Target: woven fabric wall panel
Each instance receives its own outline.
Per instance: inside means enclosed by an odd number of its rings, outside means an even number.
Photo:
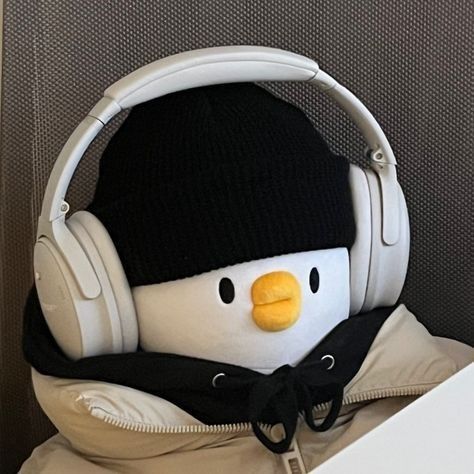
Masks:
[[[407,198],[412,228],[412,251],[409,274],[402,300],[432,332],[473,343],[474,271],[473,187],[474,179],[474,63],[474,2],[458,0],[443,2],[371,0],[337,1],[190,1],[68,0],[5,0],[4,52],[0,179],[2,201],[0,209],[0,304],[1,418],[0,463],[3,472],[14,472],[36,444],[54,431],[39,410],[29,385],[29,371],[20,354],[21,310],[32,279],[31,261],[36,219],[51,166],[68,136],[109,84],[138,67],[163,56],[200,47],[237,44],[254,44],[288,49],[316,59],[322,67],[358,95],[379,120],[392,145],[399,163],[399,177]],[[356,129],[337,108],[314,90],[303,84],[271,84],[270,89],[303,108],[335,149],[360,164],[364,144]],[[98,155],[123,118],[123,114],[96,140],[76,174],[68,199],[75,210],[87,204],[95,185]]]

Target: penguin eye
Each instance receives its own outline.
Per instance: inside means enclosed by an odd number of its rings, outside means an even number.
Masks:
[[[310,287],[312,292],[315,293],[318,291],[319,287],[319,279],[320,281],[319,274],[317,268],[313,267],[310,273],[309,277],[309,281]]]
[[[229,304],[234,300],[235,294],[235,290],[234,286],[232,282],[229,278],[223,278],[220,280],[219,287],[219,294],[221,299],[225,304]]]

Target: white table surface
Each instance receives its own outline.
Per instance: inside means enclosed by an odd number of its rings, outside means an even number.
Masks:
[[[317,474],[474,474],[474,364],[471,364],[425,395],[421,397],[311,472]]]

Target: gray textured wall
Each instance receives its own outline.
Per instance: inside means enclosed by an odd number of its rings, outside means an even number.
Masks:
[[[474,2],[467,1],[317,1],[181,1],[69,0],[5,0],[5,14],[0,179],[2,201],[0,208],[0,304],[1,422],[0,463],[3,472],[14,472],[33,447],[54,431],[37,407],[30,387],[29,370],[20,353],[21,310],[32,279],[31,262],[35,224],[45,184],[53,161],[72,130],[109,84],[138,67],[165,55],[200,47],[235,44],[254,44],[278,47],[308,55],[359,96],[380,121],[400,162],[399,175],[411,213],[412,247],[410,271],[402,299],[434,333],[474,342],[473,315],[474,292],[473,249],[474,100],[473,87]],[[272,85],[271,89],[304,108],[335,149],[359,163],[363,142],[352,124],[333,105],[303,84]],[[87,204],[94,186],[97,157],[120,118],[94,144],[76,176],[70,198],[74,209]]]

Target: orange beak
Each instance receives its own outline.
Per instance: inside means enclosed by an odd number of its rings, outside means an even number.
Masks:
[[[301,289],[298,280],[291,273],[284,271],[278,271],[265,274],[260,277],[253,283],[251,291],[252,299],[254,305],[252,312],[253,319],[259,328],[266,331],[280,331],[286,329],[294,324],[297,320],[300,314],[301,306]]]

